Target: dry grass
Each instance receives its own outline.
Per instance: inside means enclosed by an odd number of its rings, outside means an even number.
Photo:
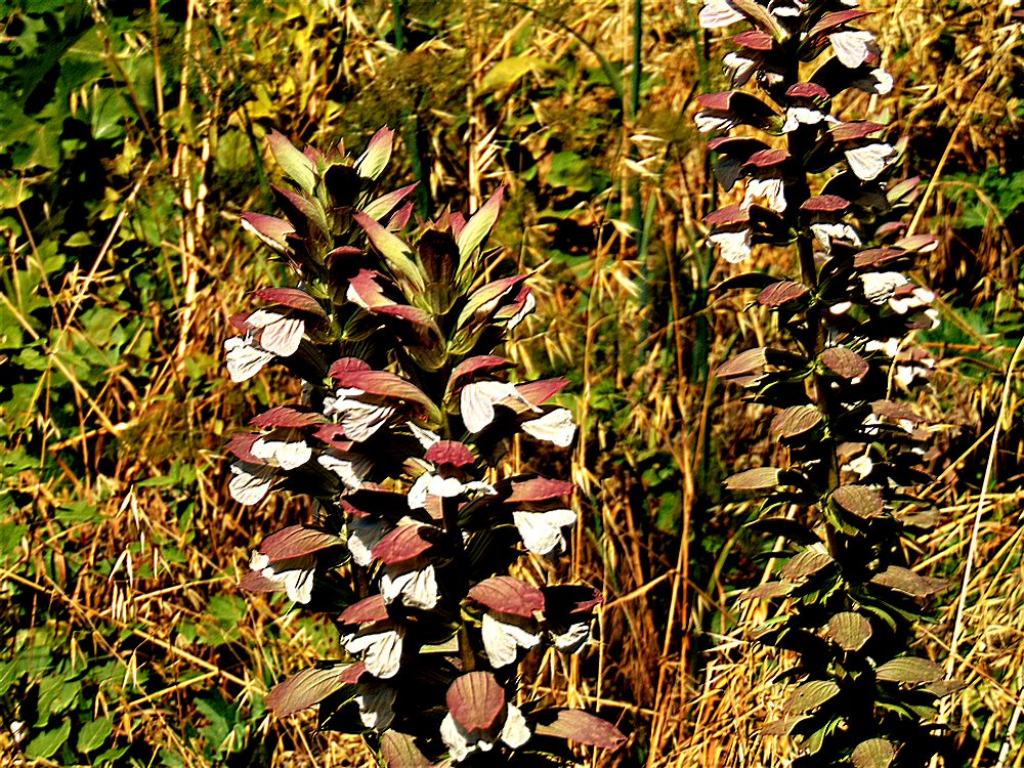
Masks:
[[[261,256],[233,230],[238,209],[261,201],[225,198],[205,180],[215,180],[219,140],[246,120],[233,90],[244,80],[263,79],[280,127],[315,142],[366,128],[388,93],[381,84],[403,76],[398,64],[459,63],[464,80],[430,87],[464,89],[464,120],[438,106],[424,108],[435,200],[466,184],[474,201],[501,179],[511,183],[513,201],[537,194],[512,170],[508,146],[519,142],[538,158],[541,177],[563,146],[591,157],[613,180],[606,193],[565,203],[564,212],[594,237],[587,262],[551,262],[552,218],[512,203],[523,233],[505,238],[546,299],[512,352],[532,371],[579,370],[580,443],[571,462],[583,509],[569,576],[603,589],[599,642],[588,656],[565,667],[546,657],[534,687],[552,698],[599,709],[633,735],[627,750],[591,759],[593,766],[772,766],[773,748],[757,735],[774,701],[769,682],[781,663],[747,641],[764,608],[735,601],[737,591],[760,577],[749,557],[761,546],[738,526],[751,510],[722,500],[716,485],[725,470],[768,451],[757,414],[706,381],[690,357],[705,323],[712,343],[703,349],[712,368],[731,348],[773,336],[768,319],[741,315],[738,299],[692,307],[687,286],[701,285],[700,220],[711,204],[703,143],[690,129],[689,114],[705,44],[685,3],[645,2],[644,69],[652,78],[635,122],[603,127],[612,98],[607,87],[573,84],[567,66],[598,72],[601,57],[620,62],[631,58],[631,3],[544,3],[540,14],[516,4],[453,3],[449,28],[404,58],[380,38],[390,25],[388,3],[359,8],[314,5],[288,29],[259,31],[259,43],[272,57],[210,52],[245,48],[232,4],[190,2],[186,56],[166,63],[184,84],[174,113],[193,115],[185,136],[161,115],[157,156],[134,163],[130,184],[117,191],[109,239],[91,264],[46,287],[55,307],[56,351],[90,343],[80,317],[120,281],[120,232],[159,187],[174,189],[174,214],[158,259],[175,296],[172,314],[152,317],[153,352],[143,365],[119,363],[100,384],[81,383],[56,354],[40,377],[33,450],[66,468],[60,477],[26,469],[11,484],[24,502],[11,520],[30,523],[30,532],[1,573],[0,608],[33,626],[70,627],[70,657],[106,655],[127,681],[119,698],[94,701],[93,711],[113,716],[117,736],[174,752],[186,766],[211,766],[216,748],[190,729],[199,695],[214,689],[249,713],[271,682],[336,651],[329,630],[252,599],[231,643],[214,647],[183,634],[182,624],[208,622],[211,597],[234,593],[239,570],[258,534],[304,517],[301,499],[278,500],[252,512],[230,502],[221,445],[254,408],[215,365],[228,316],[245,305],[245,291],[270,278]],[[1021,368],[1010,364],[1012,344],[977,325],[1021,309],[1017,277],[1021,240],[995,217],[981,233],[959,231],[947,171],[976,172],[991,164],[1018,166],[1020,104],[1006,98],[1021,71],[1019,32],[999,4],[894,0],[873,3],[890,66],[903,88],[875,106],[904,126],[933,183],[915,218],[918,228],[944,232],[944,244],[925,271],[946,302],[945,322],[964,331],[963,345],[939,345],[941,375],[919,404],[937,421],[938,477],[930,491],[945,522],[918,546],[922,567],[947,574],[957,583],[925,644],[970,686],[946,715],[965,745],[965,765],[1022,766],[1024,563],[1018,517],[1022,471]],[[271,765],[371,765],[359,740],[314,734],[312,716],[281,722],[251,716],[233,738],[270,744]],[[479,91],[488,68],[513,53],[538,56],[553,66],[527,74],[531,84],[491,98]],[[667,468],[680,505],[675,525],[657,530],[645,471],[654,456]],[[627,230],[629,180],[637,176],[653,210],[646,269]],[[82,501],[97,507],[98,521],[71,525],[57,522],[60,510]],[[32,244],[11,235],[10,263],[33,264]],[[49,412],[73,407],[78,429],[58,433]],[[58,375],[70,380],[74,403],[53,401],[49,386]],[[269,378],[245,394],[275,403],[281,396]],[[345,81],[351,105],[330,94],[337,78]],[[0,732],[0,757],[15,755],[7,729]],[[212,29],[225,30],[226,45],[212,46]],[[141,670],[160,682],[132,686]],[[344,26],[346,48],[339,62],[335,47]]]

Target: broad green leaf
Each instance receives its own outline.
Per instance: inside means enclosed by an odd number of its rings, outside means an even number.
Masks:
[[[267,141],[274,158],[288,177],[297,184],[304,193],[311,195],[316,185],[317,178],[313,161],[293,145],[283,134],[275,130],[268,136]]]
[[[44,760],[53,756],[68,739],[71,729],[71,719],[65,719],[61,725],[56,728],[45,731],[34,738],[29,742],[25,750],[25,754],[29,759]]]
[[[357,213],[352,217],[365,231],[371,243],[384,259],[398,281],[411,286],[421,292],[425,290],[425,280],[424,276],[412,257],[412,252],[409,246],[375,220],[363,213]]]
[[[86,753],[93,751],[101,747],[113,731],[113,720],[108,717],[102,717],[82,726],[77,737],[76,747],[79,752]]]
[[[460,273],[469,258],[488,236],[496,223],[500,210],[505,187],[500,186],[491,196],[486,203],[473,214],[459,233],[456,239],[460,258]]]
[[[377,178],[383,171],[390,160],[393,144],[394,131],[385,127],[377,131],[370,141],[365,152],[355,163],[356,170],[361,177],[372,180]]]
[[[482,94],[507,88],[514,85],[523,77],[529,73],[538,71],[548,67],[547,63],[538,57],[527,55],[511,56],[496,63],[485,75],[481,83],[480,92]]]

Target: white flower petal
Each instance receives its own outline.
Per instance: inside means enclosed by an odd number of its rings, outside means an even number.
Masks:
[[[440,436],[432,431],[424,428],[411,421],[407,421],[406,424],[416,439],[425,450],[429,450],[434,445],[440,441]]]
[[[365,727],[381,731],[387,729],[393,720],[395,714],[393,708],[397,693],[396,689],[388,685],[370,684],[360,684],[355,700],[359,709],[360,720]]]
[[[556,648],[564,653],[573,654],[578,652],[587,642],[590,638],[590,621],[572,623],[565,633],[559,634],[553,634],[553,640]]]
[[[828,35],[830,43],[836,56],[843,65],[852,69],[861,67],[873,52],[877,52],[878,48],[874,35],[870,31],[860,30],[845,30]]]
[[[506,720],[500,735],[501,740],[508,746],[514,749],[522,746],[529,740],[531,733],[527,725],[525,718],[519,709],[512,704],[508,704]]]
[[[349,639],[345,644],[346,650],[353,655],[360,655],[366,666],[368,672],[375,677],[383,679],[393,677],[398,673],[400,666],[404,632],[402,627],[380,631],[369,631]]]
[[[261,347],[282,357],[289,357],[297,351],[301,343],[304,333],[304,320],[292,317],[283,319],[264,328],[259,335],[259,343]]]
[[[349,490],[357,490],[361,488],[372,467],[372,462],[368,457],[360,456],[349,459],[344,459],[329,453],[323,453],[317,457],[317,462],[326,469],[335,473]]]
[[[309,461],[312,456],[312,448],[303,440],[291,441],[269,440],[265,438],[258,438],[253,444],[250,450],[253,455],[265,461],[274,463],[282,469],[289,471],[295,469]]]
[[[747,229],[736,232],[718,232],[709,236],[708,241],[720,247],[720,255],[729,263],[738,263],[743,261],[750,255],[752,239],[751,230]]]
[[[423,509],[426,507],[428,491],[433,476],[430,472],[425,472],[416,479],[410,489],[407,495],[407,499],[410,509]]]
[[[810,228],[817,242],[829,254],[834,240],[844,241],[856,247],[861,245],[861,241],[855,230],[849,224],[840,223],[820,223],[812,224]]]
[[[821,111],[813,108],[803,107],[789,107],[786,111],[786,117],[782,130],[783,133],[791,132],[797,129],[801,125],[816,125],[826,120],[827,116]]]
[[[540,641],[540,634],[530,632],[516,625],[499,620],[489,613],[485,613],[482,619],[481,630],[484,647],[489,664],[496,669],[512,664],[516,661],[518,648],[534,648]]]
[[[241,505],[250,506],[259,503],[268,493],[274,481],[276,474],[273,468],[248,464],[241,462],[236,462],[231,465],[232,478],[229,483],[229,492],[232,498]]]
[[[511,331],[521,323],[523,319],[531,313],[536,307],[536,299],[531,291],[526,296],[522,306],[519,311],[508,320],[506,324],[507,329]]]
[[[735,124],[733,118],[726,116],[719,116],[712,113],[703,112],[699,112],[695,115],[694,119],[699,132],[706,133],[717,131],[727,130]]]
[[[725,0],[707,0],[699,13],[698,18],[700,27],[704,29],[715,29],[725,27],[745,19],[744,15],[737,10]]]
[[[568,447],[572,442],[576,429],[572,414],[567,408],[557,408],[537,419],[533,419],[522,423],[521,428],[527,434],[537,439],[552,443],[559,447]]]
[[[576,513],[568,508],[541,512],[513,511],[513,520],[526,548],[535,554],[546,555],[557,548],[563,552],[566,547],[566,541],[562,529],[576,523]]]
[[[887,143],[873,143],[857,148],[846,150],[845,155],[851,170],[858,178],[864,181],[869,181],[873,180],[883,173],[886,169],[897,156],[895,149]]]
[[[381,577],[380,590],[385,602],[390,604],[400,597],[403,604],[409,607],[430,610],[434,608],[438,600],[438,588],[434,566],[429,564],[424,569],[410,571],[396,575],[392,569],[388,569]]]
[[[464,424],[471,433],[476,434],[492,423],[495,417],[495,405],[506,400],[520,401],[532,410],[538,410],[522,396],[513,384],[499,381],[480,381],[468,384],[462,388],[460,395],[460,410]]]
[[[283,579],[287,596],[296,603],[307,604],[310,602],[313,586],[314,568],[306,570],[290,570],[282,572]]]
[[[895,290],[909,281],[902,273],[890,271],[888,272],[869,272],[863,273],[859,276],[862,282],[865,299],[876,305],[885,304],[893,295]]]
[[[462,762],[475,748],[475,744],[470,744],[468,735],[454,719],[451,713],[447,713],[443,719],[440,728],[440,732],[442,739],[449,750],[451,759],[456,762]]]
[[[769,209],[782,214],[786,209],[785,189],[782,178],[768,178],[764,179],[750,178],[748,181],[742,206],[748,209],[752,203],[760,199],[764,199]]]
[[[385,536],[389,529],[384,523],[375,520],[354,518],[348,522],[348,533],[347,546],[356,564],[365,567],[369,566],[373,560],[372,555],[372,549]]]
[[[723,59],[723,64],[726,71],[730,78],[733,87],[741,86],[748,82],[751,76],[755,71],[757,63],[755,59],[743,56],[736,52],[729,52]]]
[[[233,337],[224,341],[224,348],[227,354],[227,367],[231,381],[237,383],[243,382],[254,376],[268,363],[273,359],[274,355],[258,347],[247,337]]]

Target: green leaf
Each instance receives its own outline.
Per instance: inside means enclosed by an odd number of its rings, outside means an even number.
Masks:
[[[813,680],[800,685],[789,698],[784,705],[783,710],[788,715],[797,715],[806,713],[824,704],[836,696],[841,689],[835,681],[823,680]]]
[[[876,679],[885,681],[909,684],[918,684],[933,683],[944,676],[943,668],[931,661],[920,657],[906,656],[893,659],[883,664],[876,669]]]
[[[408,245],[372,218],[362,213],[356,213],[352,217],[365,231],[371,243],[384,259],[396,278],[401,282],[411,285],[415,290],[421,292],[425,290],[425,280],[424,275],[411,256],[412,252]]]
[[[828,623],[828,635],[833,640],[844,650],[853,652],[861,649],[871,637],[873,633],[870,621],[861,615],[854,612],[843,612],[832,617]]]
[[[496,222],[500,211],[504,190],[502,185],[491,196],[486,203],[477,210],[471,217],[460,232],[456,240],[460,257],[460,272],[470,256],[482,243],[490,233]]]
[[[307,194],[312,194],[317,182],[317,178],[313,161],[291,143],[283,134],[275,130],[268,137],[267,141],[273,156],[287,176],[298,185],[301,190]]]
[[[31,759],[44,760],[53,756],[68,739],[71,729],[71,719],[66,719],[59,727],[43,732],[30,741],[25,750],[26,756]]]
[[[120,91],[113,89],[101,89],[96,96],[90,112],[90,122],[93,138],[97,140],[105,140],[117,138],[125,132],[121,121],[129,114],[129,108]]]
[[[113,731],[113,720],[108,717],[103,717],[82,726],[77,739],[76,747],[79,752],[86,753],[93,751],[101,747]]]
[[[896,751],[893,745],[889,740],[881,738],[875,738],[859,743],[852,752],[851,759],[856,768],[888,768],[895,758]]]
[[[544,69],[549,66],[545,61],[535,56],[521,55],[507,58],[494,65],[485,75],[481,83],[480,92],[482,94],[511,87],[523,77],[529,73]]]

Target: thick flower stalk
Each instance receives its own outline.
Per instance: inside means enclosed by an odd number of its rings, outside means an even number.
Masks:
[[[392,132],[383,128],[356,161],[336,152],[299,151],[280,134],[270,136],[271,150],[293,185],[275,190],[286,218],[245,213],[242,223],[295,269],[299,287],[257,290],[258,308],[233,319],[241,334],[224,342],[232,380],[245,381],[268,364],[282,364],[303,381],[301,402],[276,406],[252,419],[250,430],[232,439],[232,495],[241,504],[257,504],[275,489],[305,494],[318,504],[315,521],[293,525],[262,539],[241,587],[254,592],[283,592],[300,607],[330,616],[340,633],[339,658],[304,671],[273,688],[267,703],[281,716],[318,704],[320,728],[363,733],[384,764],[399,767],[451,763],[520,765],[559,764],[571,756],[565,740],[611,748],[623,740],[613,725],[579,710],[547,709],[519,700],[521,661],[544,648],[573,655],[588,643],[599,594],[585,586],[535,586],[508,574],[522,556],[554,558],[562,554],[575,519],[569,482],[530,475],[505,476],[499,462],[514,437],[568,447],[576,431],[569,410],[548,403],[567,383],[562,379],[515,383],[513,363],[494,352],[535,305],[524,275],[499,276],[499,251],[483,249],[501,208],[501,188],[469,218],[455,212],[410,228],[412,185],[383,195],[373,191],[391,153]]]
[[[789,462],[744,471],[727,479],[727,488],[764,495],[757,526],[788,541],[773,579],[749,593],[757,599],[787,598],[786,607],[759,633],[760,642],[796,653],[797,663],[781,677],[794,687],[783,705],[783,718],[765,727],[766,734],[794,736],[798,753],[794,766],[924,766],[936,750],[935,701],[953,688],[938,665],[911,652],[920,605],[944,585],[911,570],[900,539],[931,524],[928,503],[911,495],[910,488],[928,477],[920,469],[930,433],[898,394],[926,379],[934,362],[907,340],[914,330],[932,328],[937,321],[931,292],[914,284],[905,274],[919,254],[936,247],[935,237],[908,234],[898,211],[914,199],[919,180],[891,181],[897,154],[889,127],[846,115],[856,92],[885,96],[893,81],[881,67],[876,37],[854,25],[868,15],[852,0],[707,0],[699,15],[705,29],[736,28],[724,64],[732,89],[699,97],[698,130],[717,135],[708,145],[717,155],[716,176],[735,201],[708,216],[709,238],[727,262],[741,263],[761,244],[792,251],[792,274],[748,273],[726,280],[725,288],[758,288],[757,303],[775,313],[785,344],[744,351],[721,366],[717,376],[743,386],[750,401],[774,408],[771,430]]]

